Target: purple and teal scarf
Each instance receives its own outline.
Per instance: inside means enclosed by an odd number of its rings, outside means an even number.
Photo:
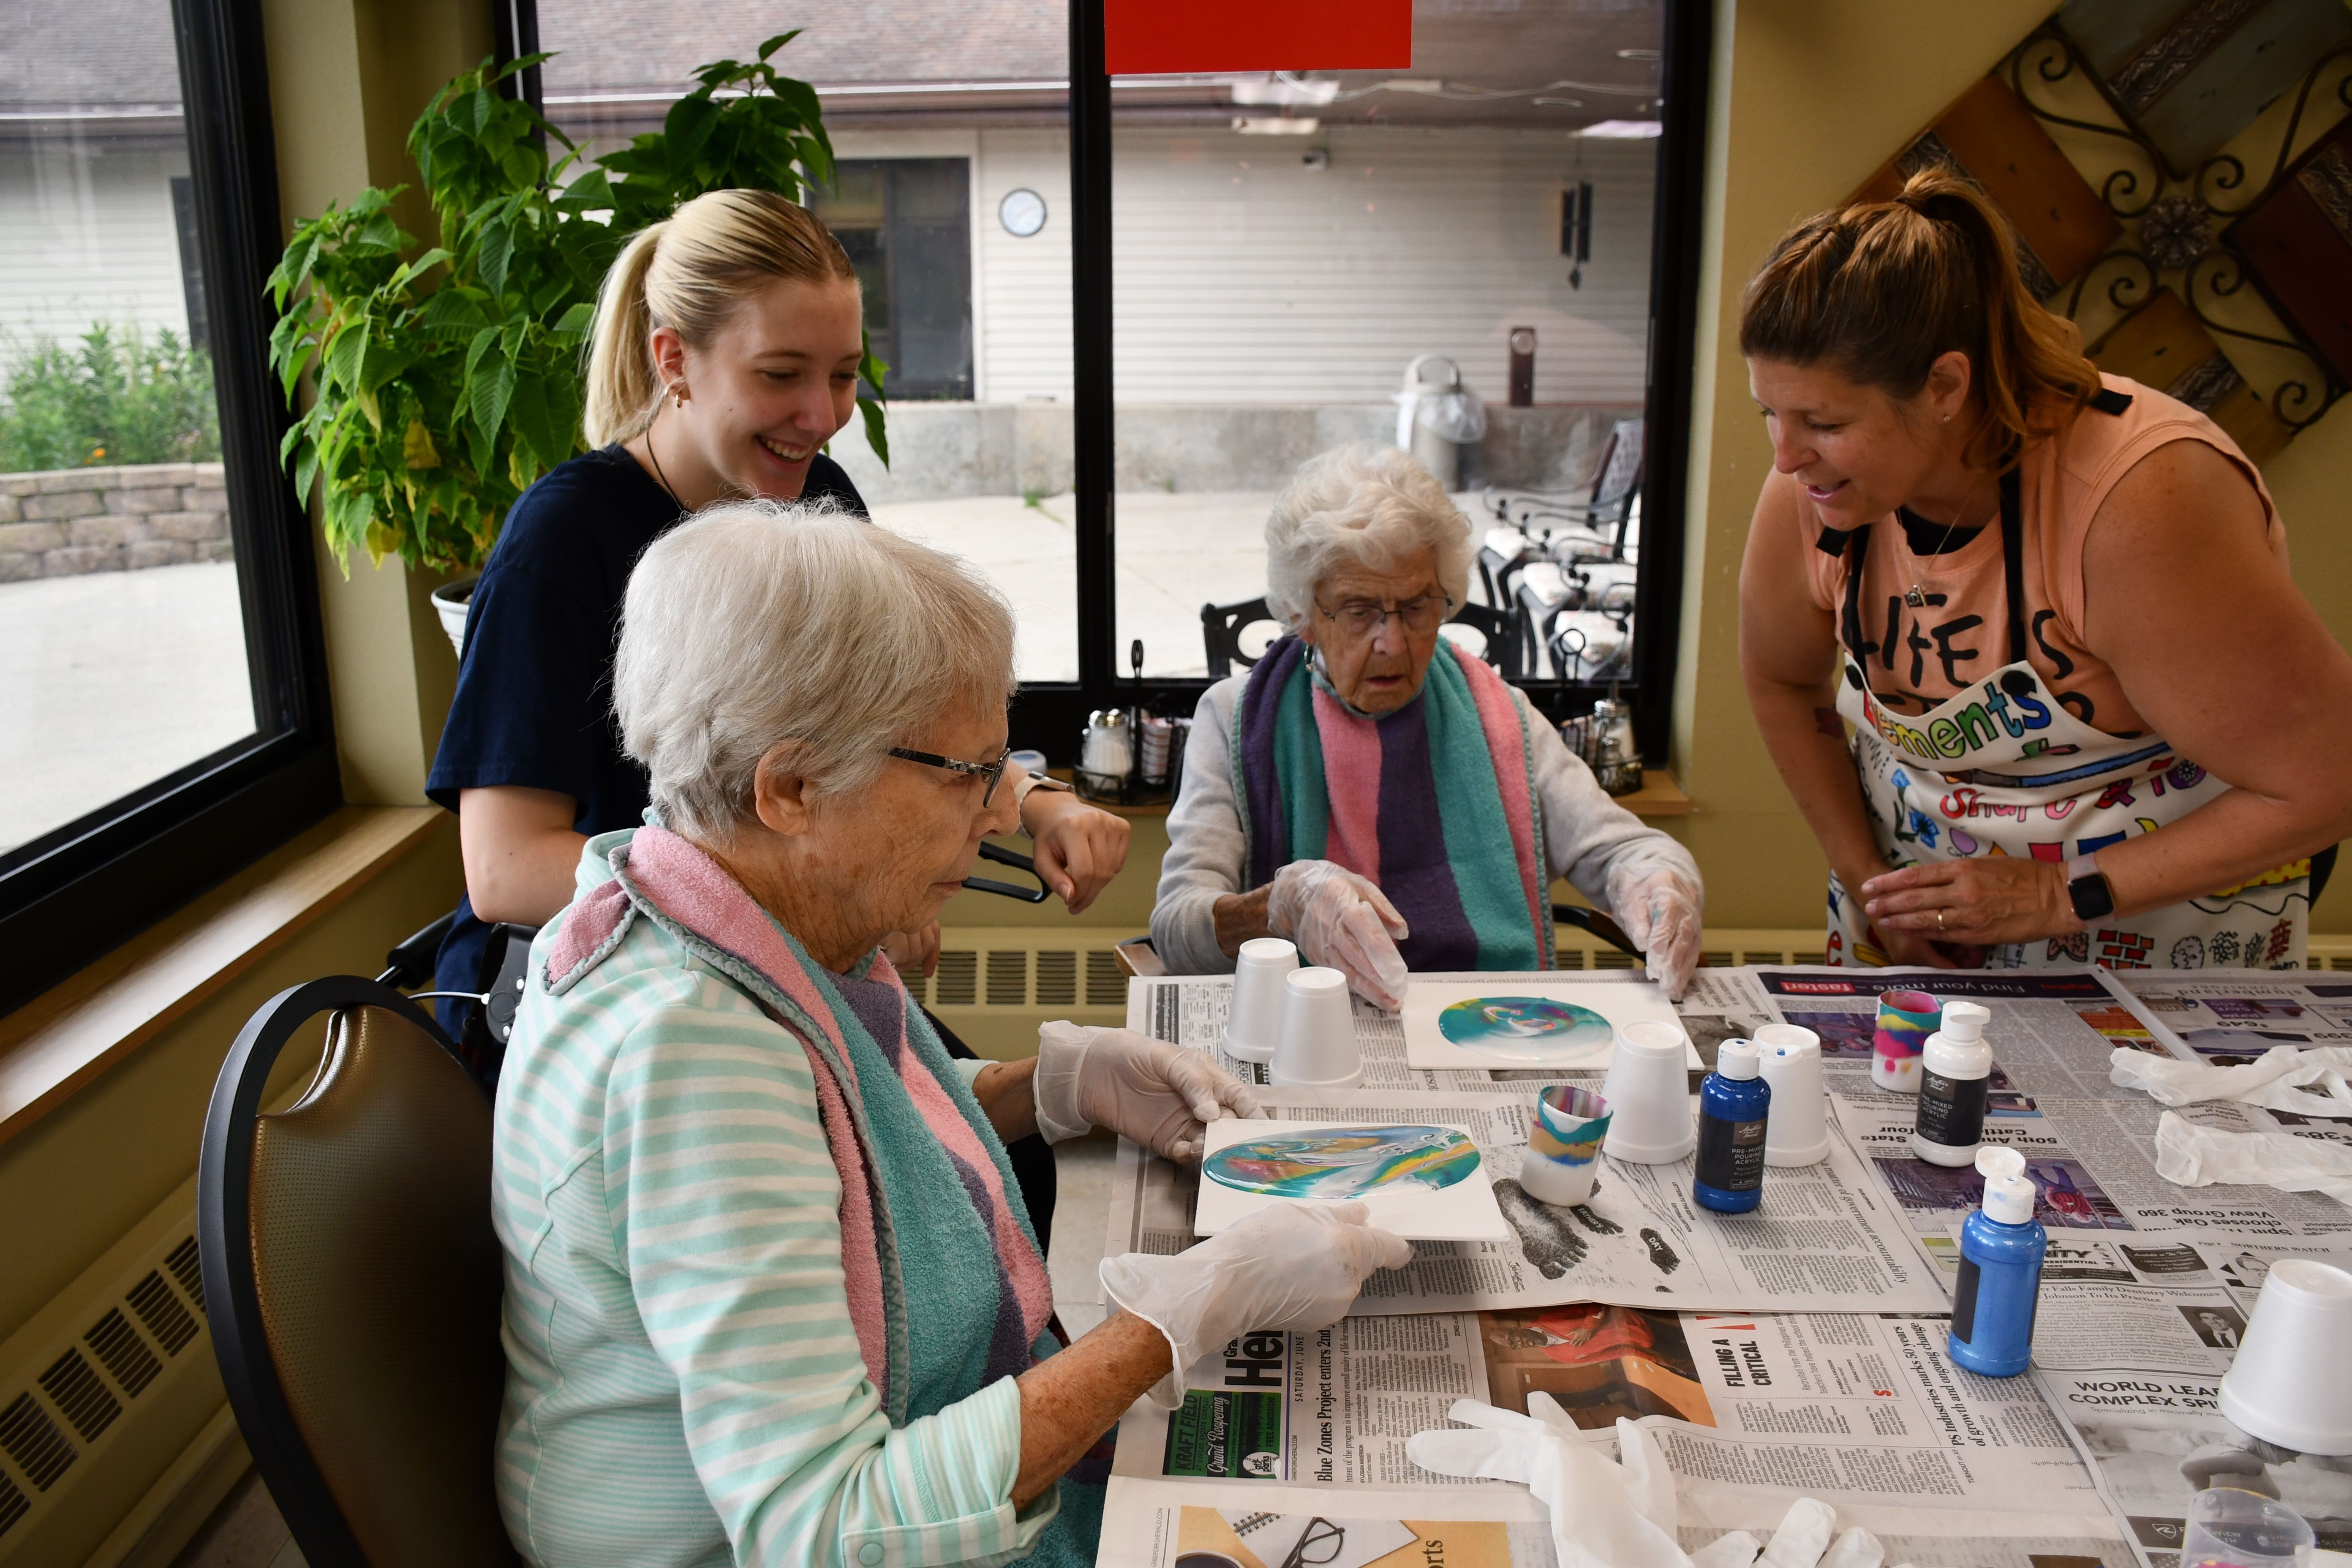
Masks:
[[[1234,768],[1244,837],[1246,888],[1264,886],[1294,859],[1328,859],[1371,880],[1394,903],[1412,933],[1399,947],[1406,966],[1416,972],[1549,969],[1554,962],[1553,930],[1529,741],[1509,689],[1494,670],[1440,639],[1419,695],[1395,712],[1373,718],[1352,710],[1311,672],[1306,644],[1285,636],[1255,664],[1244,689],[1233,728]]]

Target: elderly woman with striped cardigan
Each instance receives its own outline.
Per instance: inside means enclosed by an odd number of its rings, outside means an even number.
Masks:
[[[1465,600],[1474,547],[1466,521],[1429,471],[1400,449],[1344,448],[1310,460],[1276,500],[1266,523],[1268,607],[1290,627],[1249,672],[1212,685],[1197,707],[1152,920],[1154,948],[1172,973],[1230,972],[1243,941],[1269,934],[1295,939],[1308,962],[1342,969],[1360,995],[1395,1009],[1410,971],[1529,970],[1553,966],[1549,882],[1564,875],[1647,952],[1649,973],[1679,997],[1698,959],[1703,885],[1688,851],[1610,800],[1557,731],[1484,662],[1458,656],[1438,629]]]
[[[1362,1205],[1296,1207],[1171,1258],[1117,1257],[1102,1267],[1113,1317],[1067,1347],[1051,1323],[1050,1285],[1003,1145],[1034,1130],[1057,1140],[1103,1124],[1174,1158],[1197,1157],[1207,1120],[1257,1112],[1249,1092],[1197,1053],[1118,1031],[1045,1025],[1037,1058],[1014,1063],[950,1061],[878,946],[885,934],[925,923],[956,890],[983,836],[1013,830],[1020,773],[1005,761],[1013,630],[1006,605],[961,564],[845,516],[753,501],[711,508],[652,545],[628,584],[614,696],[626,747],[651,774],[649,825],[588,841],[572,903],[541,933],[497,1097],[494,1215],[506,1256],[509,1383],[496,1456],[500,1506],[515,1546],[532,1563],[935,1565],[1091,1562],[1100,1515],[1098,1440],[1138,1395],[1173,1406],[1192,1363],[1249,1328],[1318,1328],[1345,1313],[1365,1275],[1408,1259],[1409,1245],[1364,1223]]]

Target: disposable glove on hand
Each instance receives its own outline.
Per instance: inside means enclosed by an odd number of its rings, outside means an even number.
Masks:
[[[1610,874],[1608,892],[1609,910],[1636,948],[1646,953],[1647,974],[1673,999],[1679,1000],[1687,989],[1701,952],[1703,891],[1678,869],[1620,868]]]
[[[1043,1025],[1033,1092],[1039,1129],[1050,1143],[1080,1135],[1099,1124],[1172,1160],[1196,1161],[1202,1152],[1205,1123],[1229,1115],[1248,1118],[1265,1116],[1249,1089],[1216,1067],[1205,1053],[1119,1029],[1053,1022]]]
[[[1857,1527],[1831,1544],[1835,1515],[1816,1499],[1800,1499],[1765,1548],[1745,1531],[1730,1531],[1694,1553],[1685,1553],[1677,1541],[1677,1509],[1672,1478],[1653,1438],[1642,1428],[1622,1417],[1615,1426],[1621,1462],[1612,1463],[1550,1395],[1538,1391],[1528,1397],[1531,1415],[1523,1415],[1476,1401],[1457,1401],[1447,1415],[1470,1427],[1423,1430],[1408,1440],[1408,1456],[1415,1464],[1440,1474],[1505,1479],[1525,1483],[1550,1512],[1559,1568],[1880,1568],[1884,1553],[1875,1539]]]
[[[1366,1223],[1367,1205],[1352,1203],[1285,1204],[1173,1257],[1132,1253],[1104,1259],[1098,1276],[1110,1301],[1159,1328],[1171,1343],[1174,1367],[1148,1395],[1163,1409],[1181,1405],[1185,1373],[1195,1360],[1252,1331],[1304,1331],[1326,1327],[1346,1314],[1365,1279],[1380,1268],[1401,1267],[1414,1256],[1410,1242]]]
[[[1328,860],[1301,860],[1282,867],[1271,885],[1267,911],[1268,927],[1274,933],[1294,941],[1309,964],[1338,969],[1347,975],[1352,988],[1377,1005],[1393,1011],[1401,1007],[1409,973],[1395,944],[1410,934],[1406,921],[1374,883]]]

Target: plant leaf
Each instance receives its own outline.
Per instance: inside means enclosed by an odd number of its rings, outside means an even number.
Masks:
[[[796,28],[769,38],[760,45],[757,53],[758,59],[762,62],[767,61],[772,54],[799,36],[803,29]]]
[[[860,395],[857,399],[858,409],[863,418],[865,434],[869,446],[887,471],[890,463],[884,407],[877,400]]]
[[[495,295],[504,294],[508,268],[513,254],[513,235],[510,227],[504,221],[493,219],[483,226],[478,243],[477,264],[478,274],[486,287]]]
[[[470,407],[475,420],[487,438],[495,442],[515,387],[516,377],[513,361],[501,355],[486,365],[472,379],[470,388]]]

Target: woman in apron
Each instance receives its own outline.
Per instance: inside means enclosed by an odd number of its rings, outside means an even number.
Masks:
[[[2288,575],[2284,527],[2254,467],[2206,416],[2151,388],[2096,372],[2070,324],[2044,311],[2022,287],[2008,227],[1972,186],[1925,173],[1891,203],[1857,205],[1809,220],[1786,236],[1748,288],[1740,341],[1775,454],[1752,524],[1740,581],[1742,668],[1765,742],[1829,860],[1829,963],[1949,966],[2301,967],[2308,937],[2311,858],[2352,832],[2352,664]]]

